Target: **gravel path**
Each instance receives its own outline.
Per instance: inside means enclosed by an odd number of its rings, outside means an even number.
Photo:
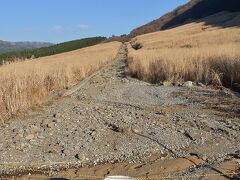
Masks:
[[[0,175],[13,174],[34,167],[34,168],[57,169],[98,164],[122,162],[143,163],[148,163],[148,156],[153,155],[162,160],[192,156],[197,156],[208,164],[218,163],[231,158],[240,156],[240,98],[230,92],[196,87],[174,87],[154,86],[144,82],[125,77],[125,63],[127,59],[127,47],[123,45],[114,61],[89,78],[65,93],[51,102],[40,107],[36,107],[29,111],[27,117],[13,119],[0,127],[0,171]]]

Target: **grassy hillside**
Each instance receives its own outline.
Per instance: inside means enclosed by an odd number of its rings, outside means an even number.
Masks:
[[[19,62],[14,62],[10,64],[2,65],[0,69],[0,120],[4,120],[10,117],[17,112],[25,109],[37,103],[41,103],[44,98],[54,91],[70,87],[79,81],[93,73],[105,64],[112,60],[116,55],[121,44],[120,42],[112,42],[110,43],[105,43],[69,52],[46,57],[42,57],[35,60],[31,60]]]
[[[17,59],[26,59],[42,57],[49,56],[61,53],[67,52],[78,49],[90,46],[95,45],[105,40],[107,38],[103,37],[91,37],[93,38],[88,38],[77,40],[66,42],[54,45],[49,47],[39,48],[40,49],[26,50],[18,51],[5,53],[1,53],[0,56],[0,64],[4,63],[2,62],[13,61]]]
[[[132,41],[136,44],[140,44],[142,48],[138,50],[133,49],[129,44],[129,73],[133,76],[154,83],[159,83],[164,81],[168,81],[174,84],[182,83],[188,81],[200,82],[208,85],[233,87],[235,83],[240,84],[240,35],[240,28],[236,27],[229,27],[227,28],[215,27],[198,22],[200,23],[192,23],[168,30],[156,32],[138,36]],[[205,20],[214,22],[214,20],[218,20],[216,16],[212,16]],[[227,18],[231,13],[225,13]],[[224,15],[222,12],[221,16],[224,20]],[[235,19],[238,23],[239,18]],[[223,24],[228,23],[224,21]]]

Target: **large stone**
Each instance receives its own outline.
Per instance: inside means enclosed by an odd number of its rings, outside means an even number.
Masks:
[[[192,87],[193,86],[193,82],[191,81],[187,81],[182,85],[185,87]]]

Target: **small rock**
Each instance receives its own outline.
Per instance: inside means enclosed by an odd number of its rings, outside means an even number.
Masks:
[[[24,138],[27,140],[33,140],[35,136],[33,135],[35,134],[31,134],[27,136]]]
[[[25,130],[24,132],[24,129],[21,128],[18,130],[19,134],[24,134]]]
[[[232,128],[234,130],[238,130],[238,126],[237,125],[233,125]]]
[[[183,135],[185,132],[186,131],[182,129],[178,131],[181,132]]]
[[[17,150],[21,150],[21,146],[20,145],[16,145],[15,148]]]
[[[38,136],[39,139],[44,139],[46,137],[42,136]]]
[[[53,128],[54,127],[54,123],[50,122],[52,123],[48,123],[47,126],[49,128]]]
[[[206,155],[203,155],[202,158],[202,160],[206,161],[208,159]]]
[[[94,131],[90,134],[93,136],[97,135],[96,134],[96,131]]]
[[[193,86],[193,82],[191,81],[187,81],[182,85],[185,87],[192,87]]]
[[[19,143],[21,144],[17,144],[15,148],[18,150],[23,150],[24,149],[26,145],[23,143]]]
[[[22,133],[20,133],[17,135],[21,138],[23,138],[24,137]]]
[[[232,121],[228,119],[226,121],[229,125],[230,123],[231,125]]]
[[[33,126],[30,127],[30,131],[33,135],[34,134],[41,132],[41,129],[38,127],[33,125]]]
[[[25,143],[21,143],[21,148],[23,148],[27,145]]]
[[[168,81],[164,81],[163,84],[163,86],[168,87],[168,86],[172,86],[172,82]]]

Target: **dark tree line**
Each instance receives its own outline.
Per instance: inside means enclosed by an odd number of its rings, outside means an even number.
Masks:
[[[17,59],[28,59],[41,57],[53,55],[57,54],[71,51],[86,47],[90,46],[95,45],[102,42],[107,39],[104,37],[91,37],[93,38],[88,38],[66,42],[54,45],[49,47],[45,47],[31,50],[24,50],[11,52],[1,53],[0,56],[0,64],[2,64],[5,62],[9,61],[13,61]]]

